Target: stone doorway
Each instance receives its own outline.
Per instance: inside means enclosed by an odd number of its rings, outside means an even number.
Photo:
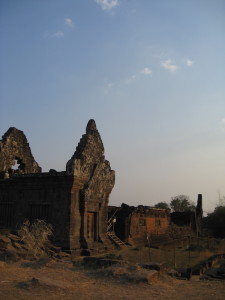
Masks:
[[[87,212],[87,238],[93,240],[93,241],[97,241],[98,234],[97,217],[97,213],[95,212]]]

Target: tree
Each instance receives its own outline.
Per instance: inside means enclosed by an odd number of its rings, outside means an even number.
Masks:
[[[218,203],[217,207],[221,206],[225,206],[225,196],[221,196],[219,192],[218,194]]]
[[[155,205],[154,207],[156,208],[165,209],[170,209],[169,206],[169,204],[165,202],[160,202],[156,204]]]
[[[212,233],[215,238],[225,238],[225,230],[224,232],[225,224],[225,206],[217,206],[214,211],[213,213],[208,214],[208,216],[206,218],[206,226]]]
[[[193,211],[195,210],[195,206],[193,202],[191,201],[187,195],[179,195],[171,198],[170,206],[172,210],[172,211],[176,212]]]

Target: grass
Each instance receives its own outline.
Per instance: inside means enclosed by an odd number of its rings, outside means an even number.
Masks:
[[[193,267],[198,264],[206,260],[212,256],[216,254],[221,254],[225,253],[225,240],[208,239],[206,238],[197,240],[192,238],[191,244],[189,246],[189,241],[186,239],[178,240],[173,243],[165,245],[159,245],[158,248],[153,248],[143,247],[139,249],[132,247],[127,247],[120,250],[115,251],[116,254],[122,256],[124,260],[126,260],[132,263],[138,263],[155,262],[159,263],[164,262],[167,268],[182,268]]]

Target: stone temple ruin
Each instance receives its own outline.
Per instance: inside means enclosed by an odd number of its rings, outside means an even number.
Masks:
[[[53,226],[54,233],[53,240],[54,244],[75,253],[82,253],[87,255],[94,250],[102,250],[114,244],[120,246],[126,243],[135,244],[146,243],[146,237],[157,240],[167,236],[171,228],[171,224],[175,224],[182,234],[186,228],[201,235],[202,205],[202,195],[198,194],[198,203],[195,212],[175,212],[171,214],[169,210],[143,206],[134,207],[124,204],[120,207],[108,207],[109,196],[114,186],[115,180],[115,172],[111,170],[109,162],[104,158],[104,147],[94,120],[90,120],[87,125],[86,132],[82,137],[71,159],[67,162],[65,171],[59,172],[52,169],[48,172],[43,172],[33,156],[26,137],[22,131],[12,127],[6,132],[0,141],[0,232],[14,232],[18,230],[26,219],[32,222],[37,219],[44,220]]]
[[[111,168],[109,163],[104,156],[104,147],[99,133],[94,120],[90,120],[87,125],[86,132],[82,137],[73,155],[66,165],[66,171],[58,172],[52,169],[48,172],[42,174],[41,169],[32,154],[28,143],[26,137],[22,131],[12,127],[5,133],[0,143],[0,230],[16,231],[21,226],[26,218],[32,222],[36,219],[43,219],[48,223],[52,224],[54,231],[54,243],[66,249],[77,252],[88,251],[105,247],[107,243],[107,211],[109,196],[114,186],[115,180],[115,173]],[[12,167],[17,160],[18,168],[17,171]]]
[[[194,211],[174,212],[170,213],[170,209],[161,209],[153,207],[140,205],[138,207],[130,206],[124,203],[120,207],[110,206],[108,207],[109,221],[111,220],[111,226],[109,229],[114,232],[117,237],[124,242],[137,245],[146,244],[146,240],[152,239],[150,241],[159,243],[176,235],[177,237],[186,235],[191,233],[197,235],[201,235],[202,231],[201,225],[202,221],[202,194],[198,194],[197,205]]]

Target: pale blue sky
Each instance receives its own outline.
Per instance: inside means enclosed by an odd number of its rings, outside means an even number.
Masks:
[[[225,0],[219,0],[30,0],[0,0],[0,137],[11,125],[23,131],[27,137],[35,158],[45,171],[54,168],[59,171],[64,170],[66,163],[72,155],[89,119],[94,117],[103,140],[106,156],[116,173],[116,184],[110,198],[110,204],[119,205],[123,202],[133,205],[141,204],[152,205],[160,201],[170,201],[171,197],[180,194],[188,194],[192,200],[196,201],[198,192],[203,194],[204,210],[209,211],[217,204],[218,192],[225,196]]]

